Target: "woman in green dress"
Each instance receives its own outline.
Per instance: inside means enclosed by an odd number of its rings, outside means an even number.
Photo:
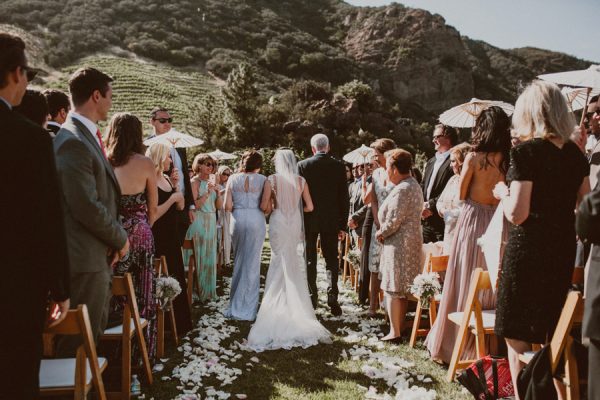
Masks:
[[[194,220],[187,230],[186,239],[194,239],[196,268],[200,284],[200,301],[210,300],[216,298],[216,279],[217,245],[216,213],[222,206],[222,199],[215,181],[215,174],[216,162],[210,155],[202,153],[197,155],[194,160],[192,166],[195,175],[191,180],[191,186],[195,205]],[[187,249],[184,261],[186,265],[192,252]]]

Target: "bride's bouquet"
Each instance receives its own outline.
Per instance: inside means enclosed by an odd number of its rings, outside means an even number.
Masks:
[[[156,296],[157,300],[163,309],[178,295],[181,293],[181,287],[179,283],[175,278],[168,276],[164,276],[156,279]]]
[[[361,255],[361,251],[357,249],[351,249],[353,250],[349,250],[345,257],[346,257],[346,259],[352,266],[355,270],[359,270],[360,268]]]
[[[439,279],[439,274],[434,272],[427,273],[423,273],[416,276],[410,288],[410,292],[416,297],[419,298],[422,308],[429,308],[429,305],[432,298],[441,293],[441,285]]]

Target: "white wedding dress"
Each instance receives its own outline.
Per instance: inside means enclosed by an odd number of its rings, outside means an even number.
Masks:
[[[295,174],[269,176],[275,199],[275,208],[271,215],[269,225],[269,234],[271,249],[271,258],[262,301],[256,320],[248,336],[247,346],[257,352],[278,349],[289,349],[293,347],[306,348],[320,343],[331,343],[329,331],[318,322],[313,309],[309,294],[304,253],[304,237],[301,195],[305,183],[304,179]]]

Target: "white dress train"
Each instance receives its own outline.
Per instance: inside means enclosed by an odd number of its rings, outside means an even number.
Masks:
[[[304,237],[300,204],[300,198],[304,183],[303,178],[297,179],[298,185],[293,192],[296,194],[295,201],[279,201],[278,193],[281,186],[287,184],[284,180],[271,177],[269,179],[274,190],[277,205],[270,218],[269,233],[271,248],[271,258],[262,301],[256,320],[248,336],[247,346],[257,352],[278,349],[290,349],[294,347],[306,348],[320,343],[331,343],[330,333],[316,318],[309,295],[304,254]]]

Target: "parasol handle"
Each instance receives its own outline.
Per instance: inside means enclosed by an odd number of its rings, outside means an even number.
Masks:
[[[589,96],[591,91],[591,88],[587,88],[586,96],[586,100],[584,106],[584,107],[582,110],[582,114],[580,122],[580,126],[583,126],[584,119],[587,112]]]

